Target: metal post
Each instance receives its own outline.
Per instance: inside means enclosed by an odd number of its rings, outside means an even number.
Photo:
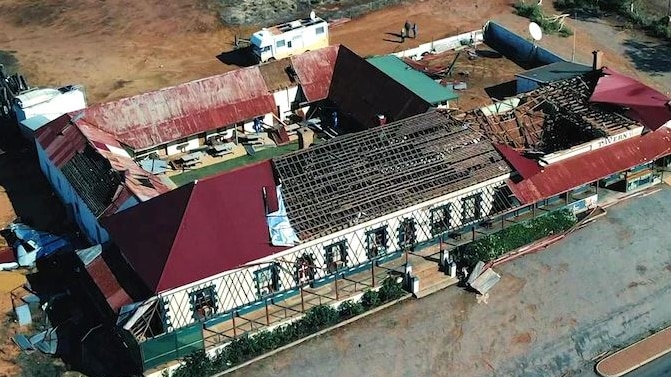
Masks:
[[[305,312],[304,301],[304,294],[303,287],[301,284],[300,288],[301,306],[301,311],[304,312]]]
[[[237,337],[237,334],[235,320],[236,313],[234,310],[231,314],[233,328],[233,332],[234,338]]]
[[[269,326],[270,324],[269,314],[268,307],[268,299],[265,299],[265,309],[267,325]]]
[[[472,228],[472,241],[475,241],[476,232],[475,227],[475,225],[473,225]]]
[[[374,266],[375,266],[373,261],[371,261],[371,266],[372,282],[372,287],[375,287],[375,277]]]
[[[536,218],[536,204],[538,203],[534,202],[532,206],[532,218]]]
[[[336,301],[340,300],[339,299],[338,281],[338,272],[337,274],[336,272],[334,281],[335,287]]]

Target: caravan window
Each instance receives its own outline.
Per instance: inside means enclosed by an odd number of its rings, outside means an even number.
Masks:
[[[280,40],[276,42],[276,47],[279,48],[286,46],[285,45],[285,40]]]
[[[319,35],[324,34],[325,29],[324,28],[323,26],[316,28],[316,35]]]
[[[288,41],[287,43],[287,47],[290,48],[292,48],[292,41]]]

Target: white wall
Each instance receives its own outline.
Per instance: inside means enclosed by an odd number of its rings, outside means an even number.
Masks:
[[[417,47],[391,54],[400,57],[411,57],[414,59],[420,59],[423,53],[432,52],[439,53],[457,48],[461,46],[461,40],[473,40],[476,45],[483,42],[484,38],[483,31],[480,29],[450,37],[423,44]],[[422,34],[422,31],[418,29],[418,34]]]
[[[624,131],[618,134],[597,139],[571,148],[546,155],[542,158],[550,164],[594,150],[634,137],[640,136],[643,130],[643,126]]]
[[[186,152],[200,147],[199,139],[197,135],[189,136],[186,140],[183,139],[167,144],[167,148],[166,150],[168,155],[173,155]],[[182,148],[178,148],[179,145]]]
[[[291,105],[298,100],[298,86],[280,90],[281,91],[273,92],[273,96],[276,104],[279,108],[280,115],[279,116],[282,121],[286,121],[287,117],[292,114]]]
[[[312,256],[315,264],[322,267],[316,270],[316,279],[325,278],[331,275],[325,270],[325,247],[343,240],[347,240],[348,252],[348,268],[353,268],[368,261],[366,245],[366,232],[386,225],[388,253],[402,250],[398,243],[398,228],[404,219],[413,218],[416,224],[416,242],[420,243],[435,238],[431,233],[430,213],[431,209],[441,207],[447,203],[451,204],[449,232],[470,225],[462,220],[462,199],[480,193],[482,194],[481,208],[481,219],[486,217],[492,209],[492,191],[503,184],[510,174],[506,174],[478,185],[441,197],[353,227],[313,241],[308,242],[281,253],[252,262],[247,267],[232,271],[228,271],[216,276],[161,294],[167,300],[173,328],[179,328],[194,322],[190,308],[189,293],[204,287],[214,285],[218,299],[218,314],[256,302],[258,299],[253,272],[277,262],[280,266],[279,279],[282,285],[281,290],[297,287],[293,274],[293,264],[297,258],[307,253]]]

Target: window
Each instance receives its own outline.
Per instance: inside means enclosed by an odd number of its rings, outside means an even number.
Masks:
[[[217,309],[216,296],[214,286],[209,286],[189,293],[191,307],[193,314],[193,318],[196,320],[201,321],[209,318],[216,313]]]
[[[431,232],[433,236],[435,236],[445,232],[449,229],[450,225],[450,203],[442,206],[430,210]]]
[[[477,220],[481,218],[481,210],[482,194],[478,193],[467,197],[462,199],[462,222],[463,224],[471,222]]]
[[[304,256],[298,257],[294,265],[294,279],[297,285],[301,285],[306,284],[315,278],[315,273],[314,258],[307,254],[302,255]]]
[[[366,245],[367,255],[370,260],[382,254],[386,253],[387,247],[387,230],[385,226],[366,232]]]
[[[316,30],[316,35],[319,35],[324,34],[325,29],[324,28],[322,25],[321,27],[317,27]]]
[[[325,247],[325,262],[328,272],[332,273],[337,271],[347,264],[348,259],[347,246],[347,241],[343,240]]]
[[[285,40],[278,40],[276,43],[276,48],[281,48],[285,46]]]
[[[264,297],[269,295],[275,292],[280,290],[281,286],[279,279],[279,270],[277,264],[273,264],[267,267],[262,268],[255,272],[255,279],[256,283],[257,293],[259,297]]]
[[[416,242],[416,225],[415,220],[411,218],[406,218],[408,219],[403,219],[398,229],[398,241],[399,247],[403,249],[408,248],[412,248]]]
[[[292,41],[288,41],[287,43],[287,47],[290,48],[292,48]]]

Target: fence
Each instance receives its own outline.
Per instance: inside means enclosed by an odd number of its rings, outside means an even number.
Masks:
[[[464,33],[423,44],[415,48],[410,49],[394,53],[393,55],[400,57],[419,57],[425,53],[440,53],[445,51],[452,50],[464,45],[476,45],[483,42],[484,38],[483,30],[475,30],[473,31]]]

